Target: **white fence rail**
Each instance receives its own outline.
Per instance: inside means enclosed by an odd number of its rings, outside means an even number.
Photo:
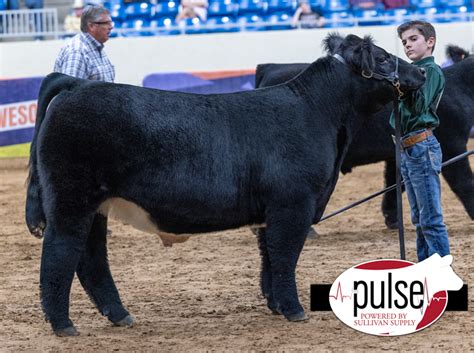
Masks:
[[[58,14],[56,8],[48,8],[44,9],[33,9],[0,11],[0,39],[29,37],[42,39],[47,35],[57,39],[59,30],[58,25]]]

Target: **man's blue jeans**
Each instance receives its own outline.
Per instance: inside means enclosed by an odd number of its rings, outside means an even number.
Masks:
[[[414,145],[404,150],[401,156],[401,172],[404,180],[407,194],[411,210],[411,216],[412,222],[416,228],[417,240],[417,250],[418,260],[422,261],[435,253],[444,256],[450,254],[448,235],[446,227],[443,221],[441,202],[441,191],[439,174],[441,170],[442,158],[442,154],[440,146],[435,136],[431,135],[425,140]],[[403,137],[405,137],[416,134],[424,130],[420,130],[411,133]]]

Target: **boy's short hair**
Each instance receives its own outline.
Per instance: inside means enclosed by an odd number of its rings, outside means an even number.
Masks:
[[[432,37],[436,40],[436,32],[434,26],[430,23],[425,21],[417,20],[412,20],[414,21],[409,21],[402,24],[397,28],[397,32],[400,39],[402,38],[402,34],[406,31],[413,28],[417,29],[423,36],[426,41],[431,37]],[[435,47],[433,44],[432,52],[433,52]]]

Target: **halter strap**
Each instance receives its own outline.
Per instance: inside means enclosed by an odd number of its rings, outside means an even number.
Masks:
[[[346,64],[346,62],[344,58],[340,55],[336,53],[336,54],[333,55],[333,57],[339,61],[344,64]]]
[[[386,80],[390,82],[396,89],[400,97],[404,95],[400,88],[399,76],[398,73],[399,62],[397,56],[392,55],[390,56],[395,58],[396,68],[395,66],[395,71],[387,75],[383,75],[372,71],[368,72],[368,73],[363,70],[361,73],[362,76],[367,79],[373,78],[379,80]],[[338,53],[332,55],[335,59],[344,64],[347,64],[346,60]]]

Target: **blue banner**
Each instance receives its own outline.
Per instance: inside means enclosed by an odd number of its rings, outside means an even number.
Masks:
[[[255,70],[233,70],[231,71],[199,72],[187,73],[182,72],[172,73],[157,73],[146,76],[143,81],[143,87],[155,88],[165,90],[193,93],[208,94],[229,93],[254,89],[255,75]]]
[[[18,148],[18,146],[30,142],[33,135],[36,116],[37,104],[36,100],[43,77],[6,80],[0,80],[0,157],[12,157],[25,155],[24,151],[29,150],[27,145]],[[17,148],[10,148],[16,146]]]

